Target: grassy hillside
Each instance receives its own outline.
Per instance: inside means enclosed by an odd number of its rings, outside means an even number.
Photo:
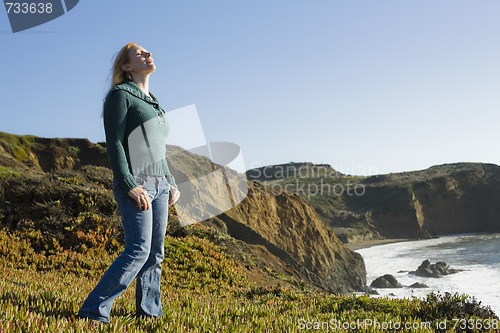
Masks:
[[[112,312],[111,324],[92,328],[87,321],[75,318],[75,314],[84,297],[96,283],[96,278],[83,278],[74,274],[57,271],[38,272],[32,270],[2,269],[0,287],[0,327],[3,332],[244,332],[301,332],[304,328],[323,327],[321,331],[342,332],[348,330],[334,330],[335,327],[351,326],[357,328],[349,332],[371,332],[392,331],[381,329],[382,325],[408,325],[404,332],[453,332],[454,318],[469,318],[471,313],[477,313],[472,319],[489,317],[489,313],[472,302],[457,296],[431,296],[426,301],[374,299],[367,296],[351,297],[311,294],[278,287],[273,288],[252,286],[234,263],[230,261],[208,268],[203,262],[207,255],[224,256],[213,247],[195,238],[190,238],[179,248],[188,249],[187,254],[176,258],[177,267],[165,269],[162,280],[163,286],[162,296],[165,312],[161,319],[147,319],[137,320],[130,315],[134,309],[132,288],[118,298]],[[443,327],[444,319],[448,318],[448,330],[436,330],[435,326]],[[168,243],[176,249],[179,244],[169,239]],[[193,266],[185,272],[178,266]],[[493,332],[495,330],[474,330]]]
[[[475,319],[493,318],[493,314],[473,300],[456,295],[430,296],[426,301],[377,299],[367,296],[349,296],[329,295],[289,286],[263,286],[251,280],[246,267],[229,256],[220,248],[208,240],[194,235],[179,237],[167,236],[166,241],[166,258],[162,280],[162,298],[164,306],[164,316],[160,319],[137,320],[131,316],[134,310],[133,286],[115,302],[110,325],[91,328],[87,321],[75,318],[76,313],[84,298],[96,283],[99,276],[117,253],[95,249],[84,254],[70,251],[50,256],[37,254],[28,242],[5,230],[0,232],[0,246],[2,261],[0,265],[0,331],[5,332],[274,332],[298,332],[321,325],[323,331],[347,331],[332,329],[341,325],[355,325],[357,329],[348,331],[364,332],[380,332],[382,325],[401,323],[413,327],[406,332],[453,332],[454,318],[468,318]],[[448,330],[435,330],[436,325],[441,325],[448,318]],[[88,263],[76,268],[79,261]]]

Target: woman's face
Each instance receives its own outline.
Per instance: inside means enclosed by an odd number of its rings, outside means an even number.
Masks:
[[[124,65],[124,70],[128,72],[135,73],[151,74],[156,68],[154,61],[152,57],[152,54],[142,47],[137,45],[129,49],[129,58],[130,60],[128,64]]]

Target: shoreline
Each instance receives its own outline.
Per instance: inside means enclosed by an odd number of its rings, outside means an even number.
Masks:
[[[346,247],[352,251],[368,248],[375,246],[384,245],[394,243],[425,240],[446,237],[468,236],[481,235],[500,234],[500,233],[496,232],[477,232],[473,233],[468,233],[448,234],[431,237],[427,238],[419,239],[393,238],[373,239],[354,243],[342,244]]]
[[[405,240],[409,244],[398,244],[380,249],[370,247],[402,241],[392,239],[374,240],[346,245],[349,249],[363,256],[367,274],[367,285],[377,277],[387,274],[393,274],[403,286],[410,286],[420,279],[409,275],[408,271],[419,265],[421,260],[432,258],[436,261],[453,262],[453,266],[463,270],[456,274],[447,275],[445,279],[425,278],[421,280],[430,288],[416,289],[411,288],[395,289],[376,289],[382,297],[388,296],[396,298],[415,297],[424,297],[432,292],[447,292],[465,294],[480,300],[485,306],[489,306],[498,316],[500,312],[500,301],[491,290],[488,284],[471,284],[470,281],[481,281],[486,278],[493,281],[497,280],[500,273],[498,265],[498,256],[493,255],[490,259],[483,258],[483,254],[498,253],[500,233],[475,233],[447,235],[422,240],[426,242],[418,244],[421,240]],[[479,253],[482,257],[476,257]]]
[[[354,243],[344,244],[348,249],[352,251],[356,251],[362,249],[369,248],[375,246],[383,245],[401,242],[412,241],[411,239],[372,239],[374,240],[370,240],[358,242]]]

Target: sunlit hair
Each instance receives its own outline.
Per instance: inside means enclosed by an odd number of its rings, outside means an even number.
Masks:
[[[112,70],[112,80],[111,87],[113,87],[124,82],[126,80],[133,80],[127,72],[123,71],[122,66],[130,62],[129,51],[132,47],[137,46],[136,42],[131,42],[122,47],[122,49],[116,54]]]

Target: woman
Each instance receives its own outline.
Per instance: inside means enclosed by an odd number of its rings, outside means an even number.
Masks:
[[[112,263],[95,288],[88,296],[77,315],[81,317],[108,323],[113,302],[130,284],[136,277],[136,316],[162,317],[160,293],[161,263],[164,257],[164,244],[168,215],[168,205],[175,203],[180,194],[176,187],[174,178],[170,173],[166,159],[166,139],[169,129],[164,112],[157,100],[149,91],[149,77],[156,69],[151,53],[135,43],[129,43],[123,47],[116,57],[113,66],[113,81],[104,103],[103,114],[108,157],[113,173],[113,192],[122,217],[122,223],[124,230],[125,248],[122,254]]]

